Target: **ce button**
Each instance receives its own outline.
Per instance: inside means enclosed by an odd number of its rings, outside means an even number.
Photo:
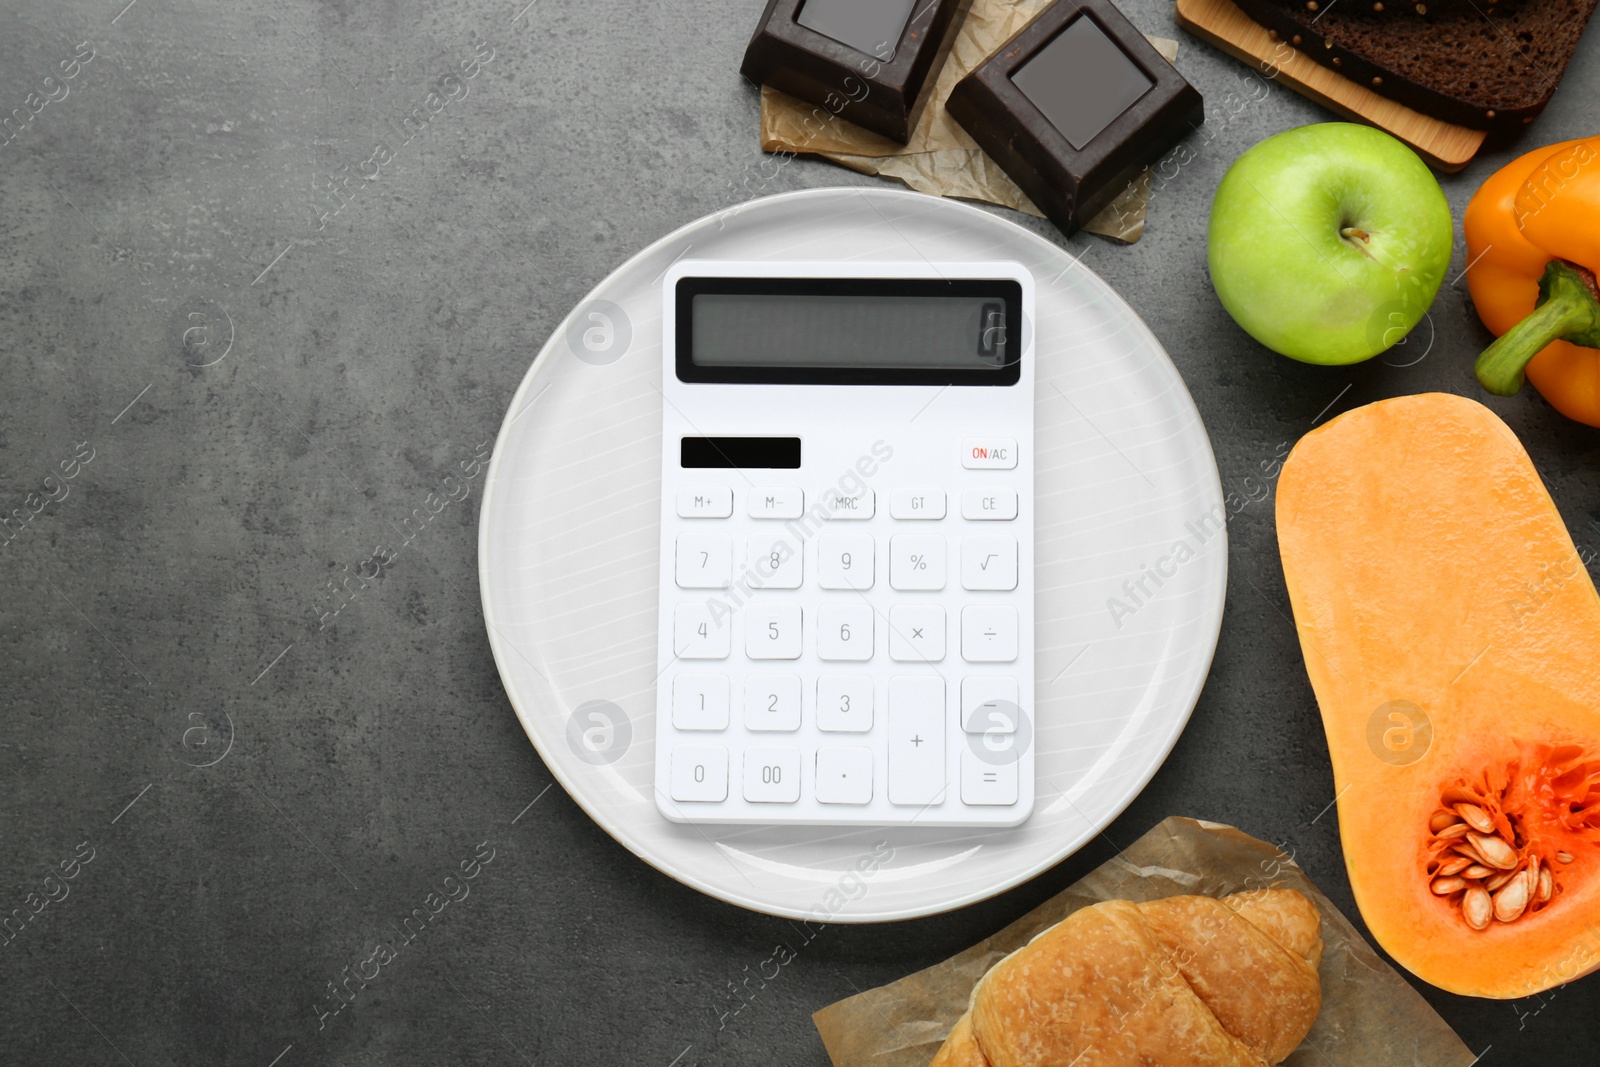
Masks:
[[[1017,517],[1018,499],[1016,491],[1011,489],[969,489],[962,492],[961,507],[962,518],[969,520],[1013,520]]]

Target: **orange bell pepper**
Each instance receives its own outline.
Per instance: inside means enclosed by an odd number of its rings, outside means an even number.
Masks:
[[[1479,357],[1475,368],[1479,382],[1491,393],[1509,396],[1519,391],[1525,375],[1557,410],[1575,420],[1600,428],[1600,293],[1595,278],[1600,269],[1600,135],[1547,146],[1521,156],[1489,178],[1475,195],[1465,211],[1469,290],[1482,322],[1500,338]]]

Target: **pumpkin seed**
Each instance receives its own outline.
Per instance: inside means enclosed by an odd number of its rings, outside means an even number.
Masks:
[[[1466,837],[1486,863],[1490,866],[1505,870],[1515,869],[1518,865],[1518,856],[1515,850],[1500,837],[1469,832]]]
[[[1452,786],[1443,790],[1442,801],[1446,807],[1459,803],[1478,804],[1481,798],[1474,793],[1460,786]]]
[[[1445,896],[1461,891],[1467,887],[1466,881],[1457,875],[1435,879],[1431,885],[1432,892],[1436,895]]]
[[[1491,893],[1499,889],[1508,883],[1515,876],[1515,872],[1505,871],[1495,876],[1484,883],[1484,888]]]
[[[1456,803],[1454,807],[1455,812],[1474,829],[1485,834],[1494,833],[1495,825],[1491,817],[1481,808],[1474,804],[1468,803]]]
[[[1461,873],[1475,865],[1469,858],[1462,856],[1456,856],[1445,858],[1438,869],[1434,873],[1436,877],[1446,877]]]
[[[1562,864],[1569,864],[1574,861],[1574,857],[1569,853],[1563,850],[1556,853],[1556,857]]]
[[[1429,822],[1430,832],[1437,833],[1462,821],[1454,812],[1440,809],[1431,816]]]
[[[1548,902],[1553,895],[1553,877],[1548,869],[1544,869],[1539,872],[1537,898],[1540,903]]]
[[[1462,869],[1458,872],[1466,879],[1480,880],[1493,877],[1497,873],[1495,869],[1478,864],[1473,864]]]
[[[1462,902],[1463,918],[1472,929],[1481,931],[1487,928],[1493,915],[1493,903],[1489,893],[1481,887],[1474,886],[1467,889]]]
[[[1443,840],[1447,840],[1459,838],[1468,833],[1471,829],[1465,822],[1458,822],[1436,833],[1437,838]]]
[[[1514,877],[1497,893],[1492,896],[1494,917],[1499,921],[1509,923],[1514,921],[1521,916],[1528,906],[1531,896],[1528,880],[1525,876]]]

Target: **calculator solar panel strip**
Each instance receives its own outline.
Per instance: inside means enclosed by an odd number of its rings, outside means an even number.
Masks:
[[[664,278],[663,448],[655,788],[658,809],[673,822],[1013,826],[1028,818],[1034,801],[1033,436],[1033,279],[1019,263],[678,262]]]

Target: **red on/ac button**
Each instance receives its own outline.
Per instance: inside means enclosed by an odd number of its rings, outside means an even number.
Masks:
[[[1017,447],[1015,439],[994,437],[963,439],[961,446],[962,465],[969,469],[1014,469],[1017,464]]]

